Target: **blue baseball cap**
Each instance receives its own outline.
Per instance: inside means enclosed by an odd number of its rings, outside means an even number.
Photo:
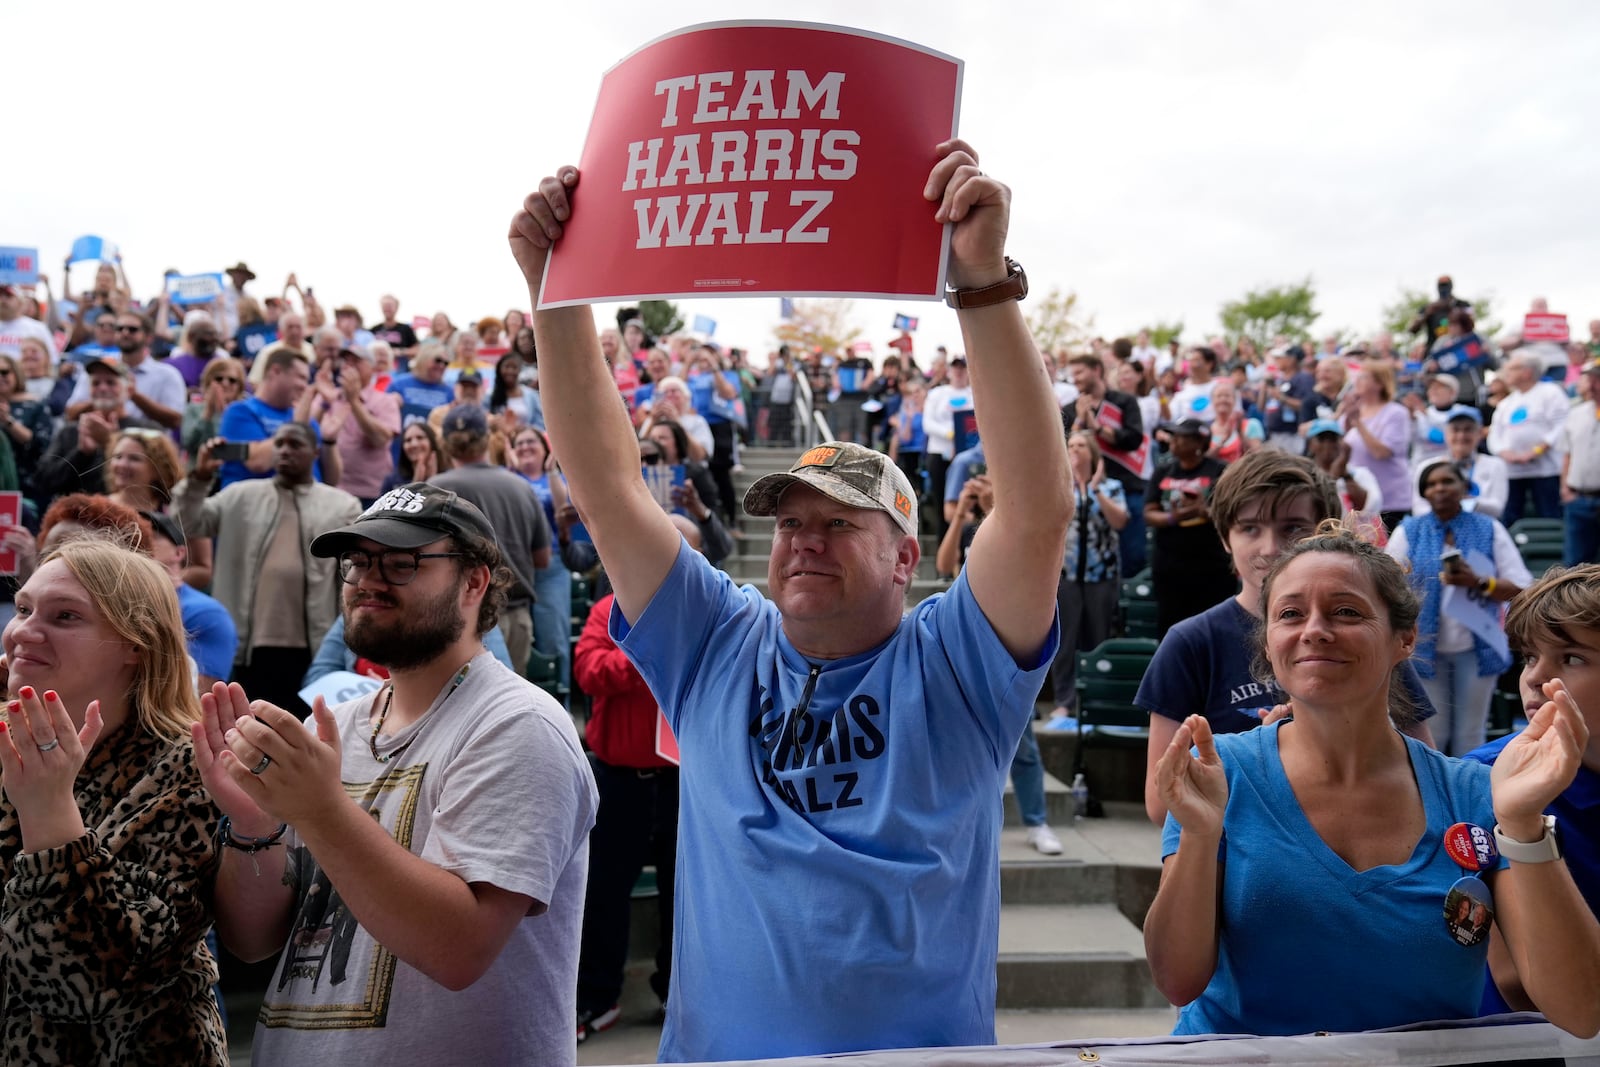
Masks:
[[[1307,438],[1315,437],[1324,434],[1331,434],[1342,437],[1345,431],[1338,421],[1330,418],[1320,418],[1309,423],[1307,429]]]
[[[1484,424],[1481,411],[1472,405],[1456,404],[1447,410],[1446,417],[1446,423],[1462,419],[1469,419],[1480,427]]]

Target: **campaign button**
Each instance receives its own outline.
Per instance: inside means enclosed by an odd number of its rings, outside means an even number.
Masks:
[[[1461,821],[1449,827],[1444,833],[1444,846],[1451,859],[1459,866],[1468,871],[1479,871],[1491,869],[1496,866],[1499,856],[1491,834],[1481,826]]]
[[[1493,918],[1492,900],[1488,886],[1478,877],[1468,876],[1460,879],[1452,885],[1445,898],[1444,913],[1445,924],[1453,940],[1460,945],[1469,947],[1481,943],[1488,935]]]

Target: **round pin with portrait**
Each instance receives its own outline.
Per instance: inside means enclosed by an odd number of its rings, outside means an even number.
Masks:
[[[1464,946],[1475,946],[1487,938],[1493,917],[1492,897],[1489,888],[1480,878],[1469,876],[1460,879],[1452,885],[1445,898],[1444,921],[1453,940]]]

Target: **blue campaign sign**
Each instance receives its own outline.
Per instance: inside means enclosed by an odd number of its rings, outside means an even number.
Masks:
[[[116,248],[114,244],[99,236],[93,235],[84,235],[75,240],[67,260],[68,265],[82,261],[110,261],[116,258]]]
[[[687,510],[676,504],[672,497],[672,490],[685,484],[687,480],[686,467],[680,464],[657,464],[642,465],[642,471],[645,482],[652,496],[665,512],[687,515]]]
[[[219,272],[193,275],[174,275],[167,278],[167,289],[171,296],[171,303],[180,306],[189,306],[209,303],[221,297],[223,293],[223,275]]]
[[[692,331],[696,333],[702,333],[709,337],[714,336],[717,325],[716,321],[706,316],[700,315],[696,315],[693,320],[692,327]]]
[[[906,332],[916,332],[918,325],[918,319],[902,314],[896,314],[894,318],[893,329],[900,330]]]
[[[32,286],[38,283],[38,256],[37,249],[33,248],[0,246],[0,284]]]

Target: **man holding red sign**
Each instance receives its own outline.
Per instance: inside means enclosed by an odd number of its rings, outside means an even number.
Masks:
[[[548,429],[616,593],[610,632],[650,684],[679,739],[683,761],[675,968],[661,1055],[665,1061],[776,1057],[865,1049],[993,1043],[997,948],[999,795],[1038,686],[1058,646],[1054,593],[1071,508],[1058,407],[1017,302],[1027,291],[1022,269],[1004,255],[1010,192],[980,170],[971,147],[954,139],[940,145],[922,196],[937,205],[928,223],[952,225],[946,299],[959,310],[977,405],[1009,415],[986,428],[985,445],[996,501],[954,586],[905,612],[905,592],[919,560],[915,492],[887,457],[858,445],[831,442],[809,451],[791,471],[759,480],[744,500],[747,512],[777,517],[767,601],[712,568],[686,545],[640,481],[638,445],[599,351],[592,312],[584,305],[534,312]],[[532,293],[538,295],[550,249],[581,204],[578,171],[569,167],[544,180],[513,221],[508,239]]]

